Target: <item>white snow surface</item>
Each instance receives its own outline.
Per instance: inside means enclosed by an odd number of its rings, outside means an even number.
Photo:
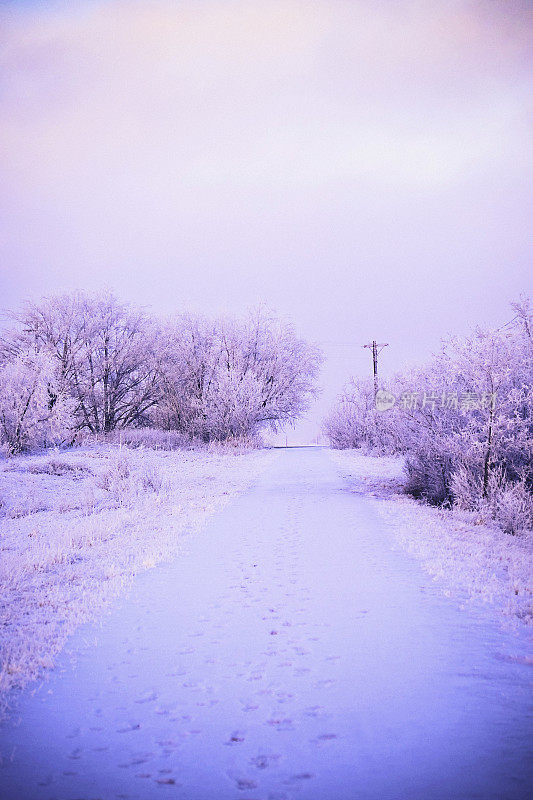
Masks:
[[[133,449],[102,444],[93,446],[0,460],[0,616],[2,635],[0,639],[0,712],[12,686],[21,686],[51,665],[67,638],[79,624],[98,616],[109,603],[123,592],[135,574],[177,556],[183,532],[197,530],[208,517],[238,493],[275,457],[273,451],[169,451],[138,447]]]
[[[183,537],[179,555],[173,561],[136,576],[128,595],[119,599],[100,625],[86,624],[73,635],[48,680],[33,692],[20,692],[13,717],[0,729],[0,795],[4,800],[148,798],[271,800],[452,800],[526,800],[532,787],[530,681],[526,644],[517,632],[501,627],[493,608],[478,602],[463,609],[455,597],[446,597],[416,559],[398,547],[394,531],[368,495],[353,490],[353,480],[344,478],[326,449],[284,449],[250,487],[200,529]]]
[[[364,493],[384,519],[400,545],[421,560],[423,566],[435,580],[443,592],[467,602],[483,601],[492,605],[496,612],[503,614],[507,623],[520,627],[533,624],[533,532],[512,536],[473,513],[437,508],[419,502],[403,493],[405,478],[402,459],[397,457],[374,457],[357,450],[330,451],[331,456],[351,485],[352,491]]]

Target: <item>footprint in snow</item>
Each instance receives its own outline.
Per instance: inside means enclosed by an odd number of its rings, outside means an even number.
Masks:
[[[118,728],[116,732],[121,733],[125,733],[134,731],[140,729],[140,724],[133,724],[119,729]]]
[[[152,702],[157,699],[157,694],[153,691],[146,694],[140,698],[135,701],[136,703],[141,704],[145,703]]]
[[[237,778],[235,781],[238,789],[242,791],[247,790],[253,789],[257,788],[257,784],[255,781],[245,778]]]
[[[290,777],[284,782],[287,784],[297,783],[303,781],[311,779],[315,777],[313,773],[304,772],[306,773],[300,773]]]
[[[324,710],[324,707],[320,705],[316,705],[307,708],[304,710],[304,714],[311,717],[316,717],[320,715]]]
[[[276,697],[278,702],[281,703],[287,702],[291,699],[293,698],[293,694],[286,692],[281,691],[276,693]]]
[[[244,736],[240,731],[236,731],[231,734],[228,740],[223,744],[231,746],[244,742]]]
[[[121,768],[128,768],[132,766],[138,766],[146,762],[150,759],[146,758],[137,758],[125,763],[124,763],[117,765]]]
[[[258,769],[265,769],[271,766],[277,762],[281,758],[280,754],[268,754],[266,755],[259,755],[251,759],[250,758],[250,763]]]
[[[284,719],[273,719],[267,720],[267,724],[272,726],[278,731],[290,731],[295,730],[291,719],[286,718]]]

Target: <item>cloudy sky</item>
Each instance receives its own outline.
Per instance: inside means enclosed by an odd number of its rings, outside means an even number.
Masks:
[[[289,441],[308,440],[318,432],[320,418],[348,376],[371,371],[371,354],[360,346],[375,337],[390,344],[381,358],[384,372],[428,356],[446,332],[464,332],[477,323],[500,324],[509,318],[508,302],[531,290],[532,151],[531,147],[533,3],[523,0],[105,0],[57,2],[0,0],[0,307],[16,308],[24,299],[63,290],[108,288],[163,315],[182,309],[240,314],[261,301],[292,319],[301,334],[321,343],[326,354],[320,401]]]

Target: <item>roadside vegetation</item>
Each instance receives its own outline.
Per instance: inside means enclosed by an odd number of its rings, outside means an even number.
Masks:
[[[11,326],[0,339],[0,445],[7,456],[53,445],[74,444],[88,434],[98,435],[147,427],[181,436],[182,443],[222,441],[257,437],[263,429],[274,429],[300,418],[314,394],[320,356],[316,348],[297,337],[291,325],[260,309],[243,320],[226,319],[212,320],[184,314],[168,321],[160,321],[110,295],[94,296],[78,294],[52,297],[26,306],[22,312],[11,315]]]
[[[362,448],[363,452],[385,456],[402,455],[405,466],[405,492],[432,505],[474,513],[477,519],[496,523],[506,534],[531,535],[533,519],[533,314],[528,300],[513,304],[514,319],[497,330],[476,330],[465,339],[451,338],[443,342],[441,349],[427,365],[395,376],[382,383],[376,404],[373,385],[369,381],[352,380],[325,422],[324,429],[332,447],[338,449]]]

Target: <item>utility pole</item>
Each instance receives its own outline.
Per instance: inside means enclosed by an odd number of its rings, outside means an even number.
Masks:
[[[371,343],[363,345],[364,348],[372,349],[373,365],[374,391],[374,399],[376,400],[378,389],[378,356],[384,347],[388,346],[388,343],[377,343],[374,339]]]

